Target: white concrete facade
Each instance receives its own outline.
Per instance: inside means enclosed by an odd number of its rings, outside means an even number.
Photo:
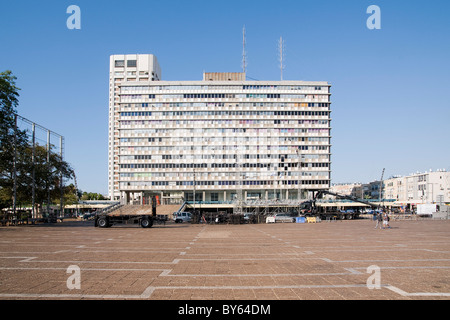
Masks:
[[[332,184],[330,191],[341,195],[346,195],[356,197],[362,199],[364,198],[362,188],[362,184],[360,183],[344,183],[342,184]]]
[[[433,203],[450,203],[450,173],[443,170],[439,171],[432,171],[421,173],[417,173],[407,176],[390,178],[383,181],[385,199],[394,199],[399,203],[410,204]]]
[[[108,194],[111,200],[115,199],[120,195],[119,186],[119,159],[118,155],[120,142],[119,135],[120,105],[120,85],[125,82],[140,82],[157,81],[161,79],[161,69],[155,56],[150,54],[131,54],[127,55],[110,55],[110,62],[109,87],[109,126],[108,130],[109,134],[108,145]]]
[[[119,81],[114,77],[117,71],[116,60],[127,60],[129,56],[112,56],[110,82],[110,195],[111,199],[141,199],[156,194],[166,200],[182,198],[192,201],[194,188],[196,200],[216,202],[231,201],[241,194],[243,198],[281,199],[298,199],[299,195],[306,196],[306,191],[330,188],[331,164],[331,136],[330,83],[321,81],[245,81],[245,74],[230,73],[230,81],[224,80],[224,74],[210,74],[201,81],[160,81],[161,72],[157,64],[148,64],[149,74],[154,73],[156,78],[144,80],[138,77]],[[136,73],[144,71],[137,67]],[[130,70],[125,68],[124,75]]]

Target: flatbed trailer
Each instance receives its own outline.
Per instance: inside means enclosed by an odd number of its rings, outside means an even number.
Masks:
[[[156,200],[152,198],[151,206],[147,205],[135,206],[134,210],[122,210],[125,208],[123,206],[119,205],[113,208],[98,213],[95,217],[94,222],[94,226],[101,228],[107,228],[112,226],[116,224],[129,224],[127,223],[138,224],[144,228],[149,228],[153,226],[154,221],[158,220],[156,213]]]
[[[130,223],[137,224],[144,228],[148,228],[152,227],[154,220],[153,215],[150,214],[146,215],[100,215],[96,216],[95,221],[95,227],[105,228],[113,226],[115,224],[126,224]]]

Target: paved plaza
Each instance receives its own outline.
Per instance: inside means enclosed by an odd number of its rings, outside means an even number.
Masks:
[[[0,227],[0,299],[139,299],[162,300],[319,300],[440,299],[450,300],[450,221],[423,220],[419,221],[391,221],[391,229],[374,229],[375,224],[371,219],[303,224],[293,223],[231,225],[201,225],[167,223],[144,229],[131,224],[103,229],[95,228],[92,222],[70,221],[49,225]]]

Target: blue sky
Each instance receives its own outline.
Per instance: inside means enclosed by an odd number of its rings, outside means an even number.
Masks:
[[[386,167],[385,176],[443,168],[450,170],[449,126],[450,112],[449,94],[450,90],[450,21],[450,2],[445,0],[421,1],[342,0],[302,1],[229,0],[157,1],[46,0],[36,1],[0,1],[0,71],[11,70],[18,77],[17,85],[21,88],[19,114],[65,136],[65,158],[76,169],[78,185],[83,191],[107,193],[108,78],[110,54],[150,53],[156,55],[161,66],[163,80],[200,80],[203,72],[241,72],[242,26],[246,26],[247,44],[247,76],[259,80],[280,80],[276,43],[281,35],[285,41],[285,80],[329,81],[332,87],[332,182],[366,182],[380,178],[382,169]],[[73,4],[81,8],[81,30],[70,30],[66,27],[67,7]],[[368,30],[366,8],[373,3],[381,8],[381,30]]]

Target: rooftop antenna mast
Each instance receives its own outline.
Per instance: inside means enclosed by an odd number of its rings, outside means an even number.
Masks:
[[[281,82],[283,79],[283,69],[285,68],[284,61],[284,41],[282,37],[280,37],[278,45],[279,56],[280,68],[280,74]]]
[[[243,44],[242,61],[242,66],[243,72],[245,75],[246,71],[247,64],[246,57],[246,35],[245,24],[243,27]]]

